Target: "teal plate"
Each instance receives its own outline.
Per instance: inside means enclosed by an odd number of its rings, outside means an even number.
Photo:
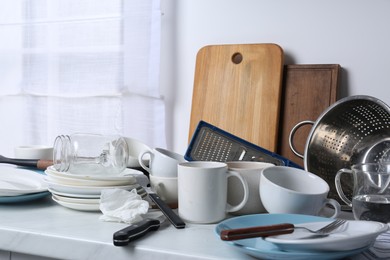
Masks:
[[[249,239],[245,239],[233,241],[225,241],[225,242],[244,253],[257,258],[266,259],[317,259],[338,259],[358,254],[368,249],[370,246],[353,250],[345,251],[321,251],[310,252],[302,251],[281,251],[276,245],[261,238],[251,238]],[[291,214],[257,214],[253,215],[247,215],[228,219],[221,222],[215,227],[215,232],[219,239],[221,230],[229,229],[244,228],[248,227],[284,223],[301,224],[299,223],[317,222],[332,221],[329,218],[305,215]]]
[[[4,196],[0,197],[0,204],[5,204],[18,203],[30,201],[40,199],[50,194],[49,190],[44,192],[35,193],[29,194],[25,194],[17,196]]]

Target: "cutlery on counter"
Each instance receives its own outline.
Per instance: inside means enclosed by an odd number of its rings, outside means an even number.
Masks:
[[[163,215],[157,218],[147,218],[139,222],[125,228],[114,233],[113,238],[113,242],[115,246],[126,246],[131,242],[145,235],[150,231],[155,231],[159,229],[161,223],[163,223],[167,218],[175,228],[180,229],[185,228],[185,222],[162,200],[160,198],[157,194],[153,193],[149,193],[150,199],[156,204],[158,208],[162,211]]]
[[[288,234],[293,233],[295,229],[304,229],[314,234],[310,236],[310,238],[319,237],[324,237],[329,235],[332,231],[341,226],[346,222],[346,220],[338,219],[320,229],[315,231],[304,227],[299,227],[292,225],[294,224],[286,223],[264,226],[258,226],[245,228],[233,229],[222,230],[220,234],[220,238],[226,241],[230,241],[249,238],[264,237],[279,235]],[[308,236],[304,238],[309,238]]]
[[[42,170],[46,170],[46,168],[54,164],[52,160],[31,159],[18,159],[5,157],[1,155],[0,156],[0,163],[12,164],[15,165],[19,166],[36,168]]]
[[[147,218],[140,221],[116,232],[113,235],[113,244],[116,246],[125,246],[129,244],[131,242],[143,236],[149,232],[150,231],[155,231],[159,229],[161,223],[165,221],[165,216],[163,215],[158,218]]]

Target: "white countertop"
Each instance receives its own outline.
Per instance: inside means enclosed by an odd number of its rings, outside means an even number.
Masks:
[[[189,224],[183,229],[175,229],[167,220],[162,224],[159,230],[151,232],[145,236],[123,247],[114,246],[112,242],[113,233],[129,225],[120,223],[106,222],[99,220],[101,213],[77,211],[60,206],[51,200],[50,195],[43,199],[19,204],[0,204],[0,250],[64,259],[108,259],[115,256],[115,260],[128,259],[161,259],[253,259],[229,246],[219,239],[214,233],[214,225],[193,225]]]
[[[62,259],[91,259],[95,260],[112,258],[116,260],[127,259],[135,259],[139,260],[148,259],[211,259],[216,260],[221,259],[255,259],[222,242],[214,233],[215,225],[201,225],[189,224],[183,229],[175,229],[167,220],[162,224],[159,230],[153,231],[124,247],[113,246],[112,239],[114,233],[128,225],[122,223],[106,222],[99,220],[101,213],[97,212],[88,212],[72,210],[61,206],[52,201],[50,195],[39,200],[17,204],[0,204],[0,253],[5,251],[38,256]],[[390,245],[387,241],[384,246],[385,250],[390,253]],[[368,259],[363,255],[359,255],[349,259]],[[351,213],[343,213],[342,218],[349,218]],[[386,234],[380,240],[390,235]],[[380,245],[376,244],[373,248]]]

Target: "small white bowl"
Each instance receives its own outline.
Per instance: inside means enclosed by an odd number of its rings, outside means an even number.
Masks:
[[[47,160],[52,160],[53,158],[53,147],[50,147],[42,145],[30,145],[28,146],[19,146],[14,148],[14,152],[15,158],[20,159],[28,159]]]

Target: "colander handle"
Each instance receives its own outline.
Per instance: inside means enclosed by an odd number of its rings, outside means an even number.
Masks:
[[[289,137],[289,144],[290,148],[294,154],[303,159],[304,157],[304,155],[300,154],[296,149],[293,142],[293,139],[296,132],[301,126],[309,124],[314,125],[315,122],[314,121],[306,120],[304,121],[302,121],[295,125],[290,132]]]

